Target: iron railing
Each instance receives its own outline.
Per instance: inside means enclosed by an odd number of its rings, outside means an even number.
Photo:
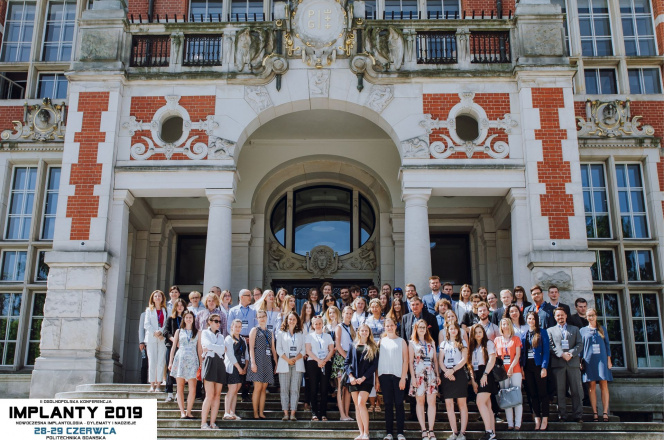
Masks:
[[[412,11],[414,10],[406,11],[401,10],[399,11],[392,10],[390,11],[383,11],[383,20],[414,20],[420,18],[418,11]]]
[[[444,64],[457,63],[457,45],[455,32],[439,31],[430,31],[428,32],[418,32],[416,42],[417,64]]]
[[[262,22],[266,21],[266,15],[263,13],[229,13],[229,22]]]
[[[132,67],[160,67],[169,66],[170,60],[170,50],[171,44],[169,35],[132,35],[132,43],[130,65]]]
[[[222,63],[222,35],[185,35],[183,63],[183,66],[220,66]]]
[[[471,63],[511,63],[510,46],[510,42],[509,31],[488,32],[486,31],[471,32],[470,39]]]

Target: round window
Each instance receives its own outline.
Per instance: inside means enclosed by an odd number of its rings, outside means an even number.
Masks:
[[[475,140],[479,137],[479,127],[478,123],[476,119],[469,115],[460,115],[456,117],[456,132],[459,138],[465,141],[469,141],[471,142]]]
[[[162,122],[160,136],[163,141],[167,143],[173,143],[180,139],[183,133],[183,118],[179,116],[171,116]]]

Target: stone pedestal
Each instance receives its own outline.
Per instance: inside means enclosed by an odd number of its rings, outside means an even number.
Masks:
[[[428,290],[428,279],[431,275],[431,264],[430,241],[428,214],[428,202],[432,190],[428,188],[402,189],[402,198],[405,203],[404,261],[404,278],[406,283],[413,283],[420,291],[420,295]]]
[[[234,193],[232,189],[208,189],[205,193],[210,202],[206,247],[204,282],[204,292],[208,292],[212,286],[219,286],[222,290],[231,287],[232,228],[232,210],[231,205],[234,200]]]

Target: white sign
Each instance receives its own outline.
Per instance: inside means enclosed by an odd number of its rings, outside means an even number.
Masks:
[[[306,0],[298,5],[295,17],[295,25],[298,36],[304,43],[316,48],[321,48],[333,44],[343,34],[345,23],[345,12],[338,1],[332,0]]]
[[[0,399],[0,425],[2,429],[2,437],[7,439],[74,440],[134,440],[138,438],[145,440],[157,440],[157,399]]]

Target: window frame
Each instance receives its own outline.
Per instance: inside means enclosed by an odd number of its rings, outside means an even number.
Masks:
[[[613,219],[609,192],[611,187],[605,164],[602,162],[581,162],[580,166],[587,166],[589,171],[588,176],[589,182],[592,185],[588,187],[582,187],[582,192],[584,192],[588,189],[591,195],[591,207],[592,211],[589,213],[584,211],[584,216],[591,215],[593,219],[593,227],[595,235],[597,235],[597,222],[596,218],[598,214],[596,213],[594,199],[595,188],[592,184],[592,166],[597,165],[601,166],[604,179],[605,186],[603,187],[606,198],[607,209],[606,214],[608,216],[609,230],[609,237],[587,237],[588,239],[597,240],[613,240],[615,236],[613,228]]]
[[[593,291],[593,298],[595,301],[595,307],[597,307],[596,296],[600,294],[603,298],[606,295],[616,295],[618,307],[618,317],[610,317],[607,319],[615,320],[618,322],[621,332],[621,337],[620,344],[622,351],[624,363],[624,367],[616,367],[615,364],[613,368],[623,371],[628,371],[629,361],[628,353],[625,347],[626,347],[627,332],[624,331],[623,322],[625,315],[625,308],[622,303],[622,296],[621,292],[614,290],[610,290],[606,291]],[[604,307],[605,302],[602,298],[602,310],[598,312],[598,321],[606,328],[608,334],[608,327],[606,323],[607,318]],[[619,343],[616,341],[610,341],[610,343]],[[599,314],[601,311],[601,317]],[[631,310],[629,312],[631,315]]]
[[[52,242],[55,238],[44,238],[44,228],[47,218],[57,218],[57,206],[60,201],[60,194],[59,189],[62,176],[62,166],[48,165],[45,175],[46,176],[42,200],[42,209],[40,213],[41,220],[39,237],[39,241],[48,241]],[[56,213],[51,215],[46,213],[46,206],[49,193],[53,193],[57,194]],[[58,188],[50,191],[48,186],[50,181],[51,173],[53,169],[60,169],[60,175]],[[55,227],[54,229],[54,236],[55,234]]]
[[[628,296],[627,303],[629,304],[630,312],[629,318],[632,325],[632,334],[633,340],[632,344],[634,355],[635,368],[640,369],[644,369],[649,371],[658,370],[662,370],[664,366],[640,366],[638,363],[638,357],[636,351],[636,345],[645,345],[646,359],[650,358],[648,347],[650,344],[647,339],[647,331],[644,331],[645,342],[637,342],[633,327],[635,320],[643,321],[644,329],[647,320],[657,320],[660,332],[660,343],[664,353],[664,331],[662,321],[660,294],[659,293],[635,288],[633,292],[628,292]],[[640,299],[640,305],[642,310],[646,310],[643,306],[643,295],[647,295],[646,294],[654,296],[657,304],[657,317],[646,317],[645,312],[643,317],[635,317],[631,305],[631,299],[632,295],[638,295]]]
[[[613,95],[620,94],[618,71],[615,67],[597,67],[594,66],[590,67],[584,67],[583,71],[584,73],[583,75],[586,93],[588,95]],[[613,71],[614,75],[615,87],[615,93],[605,93],[602,89],[601,84],[600,71]],[[593,71],[596,73],[595,78],[597,89],[597,93],[588,93],[588,84],[585,73],[588,71]]]
[[[0,63],[30,63],[32,60],[32,56],[34,48],[33,45],[36,29],[35,29],[38,22],[37,18],[40,16],[39,3],[37,0],[8,0],[5,13],[4,30],[2,42],[0,49]],[[34,5],[34,14],[35,16],[32,22],[32,32],[29,40],[25,41],[10,41],[11,44],[18,43],[17,56],[20,52],[20,48],[25,45],[29,45],[30,49],[26,60],[5,60],[6,46],[8,40],[5,38],[8,34],[8,21],[15,22],[15,20],[9,20],[10,6],[13,3],[23,3],[23,11],[25,10],[25,5],[29,3]],[[25,23],[29,23],[23,18],[20,19],[19,33],[21,36],[24,32]],[[26,14],[23,12],[22,17]]]
[[[28,253],[27,249],[18,249],[10,248],[8,249],[2,249],[0,256],[0,283],[4,284],[21,283],[25,282],[28,265]],[[15,260],[13,272],[13,276],[17,276],[18,258],[20,253],[25,254],[25,259],[23,273],[23,279],[14,278],[8,279],[2,279],[4,274],[3,272],[5,263],[5,259],[9,253],[15,253]]]
[[[636,161],[616,161],[613,166],[614,170],[615,182],[614,186],[615,192],[615,202],[619,217],[617,220],[619,227],[620,238],[627,241],[627,243],[635,243],[652,239],[652,229],[649,216],[647,195],[646,190],[646,183],[643,163]],[[623,237],[622,220],[623,214],[620,210],[620,206],[619,193],[621,189],[630,193],[629,202],[629,213],[632,229],[634,229],[634,211],[632,209],[631,193],[633,190],[629,183],[629,178],[626,176],[627,187],[619,187],[617,180],[617,166],[624,166],[627,171],[629,165],[638,165],[640,174],[641,184],[642,182],[641,190],[644,203],[644,214],[646,222],[646,226],[648,233],[646,237]],[[641,215],[641,211],[639,211],[639,216]]]
[[[625,16],[621,10],[620,4],[618,4],[618,10],[620,14],[619,24],[620,23],[623,39],[622,43],[625,55],[629,57],[639,56],[646,57],[659,56],[659,50],[657,40],[656,23],[654,19],[654,11],[652,3],[650,0],[645,0],[649,7],[649,13],[635,13],[634,0],[630,0],[631,11],[629,15],[632,20],[632,24],[634,28],[634,36],[626,36],[622,22],[623,17]],[[652,39],[654,50],[654,54],[644,55],[640,54],[639,36],[637,22],[637,17],[644,17],[648,15],[652,31]],[[625,43],[626,39],[632,39],[636,42],[637,54],[635,55],[628,55]]]
[[[614,283],[618,282],[619,277],[618,266],[616,259],[615,249],[611,248],[592,248],[588,250],[595,252],[598,274],[600,279],[592,279],[593,283]],[[601,275],[600,257],[599,252],[611,252],[612,256],[613,267],[614,275],[614,279],[610,280],[605,280],[601,279]]]
[[[579,39],[581,50],[580,54],[584,57],[600,57],[615,56],[616,52],[616,45],[614,41],[615,32],[612,14],[611,13],[611,6],[609,0],[606,0],[607,6],[607,13],[596,14],[599,16],[597,17],[606,15],[609,25],[609,32],[608,39],[605,35],[600,37],[601,41],[609,40],[611,47],[611,54],[597,55],[597,42],[598,38],[595,32],[595,14],[593,11],[593,7],[592,2],[598,0],[587,0],[589,3],[589,11],[587,14],[579,12],[579,4],[576,0],[576,7],[577,19],[579,23]],[[581,28],[580,23],[581,18],[587,16],[590,21],[591,32],[591,36],[582,36],[580,28]],[[592,41],[593,53],[589,55],[583,53],[583,45],[584,41]]]
[[[42,32],[40,52],[39,61],[45,63],[70,63],[73,59],[75,46],[74,42],[76,35],[77,10],[78,8],[76,0],[48,0],[44,2],[45,4],[42,25]],[[74,8],[74,20],[66,20],[64,16],[60,22],[59,33],[60,37],[62,37],[63,30],[67,22],[71,21],[72,29],[72,40],[66,41],[60,38],[53,44],[46,39],[47,35],[47,29],[49,22],[48,17],[50,3],[62,3],[63,7],[63,15],[65,12],[64,10],[67,3],[73,4]],[[45,60],[46,48],[50,46],[57,46],[58,56],[56,60]],[[61,53],[65,43],[71,43],[71,51],[69,59],[61,59]],[[59,73],[64,74],[64,72]]]
[[[54,92],[58,90],[58,80],[61,76],[66,78],[65,76],[65,72],[59,71],[37,71],[36,74],[35,99],[42,99],[48,97],[53,101],[58,100],[64,100],[68,99],[68,81],[69,80],[65,81],[66,85],[66,92],[64,98],[59,98],[55,96],[45,96],[41,97],[41,80],[43,75],[55,75],[54,82]],[[54,95],[58,95],[55,92]]]
[[[34,310],[34,305],[37,295],[44,295],[45,298],[48,292],[42,291],[37,290],[30,293],[30,297],[29,318],[27,327],[26,332],[24,352],[22,365],[30,368],[34,368],[34,363],[29,365],[28,360],[30,349],[30,344],[35,342],[39,343],[41,339],[37,340],[30,339],[31,334],[30,334],[32,327],[34,317],[35,319]],[[42,320],[42,326],[44,319],[43,309],[42,311],[42,315],[37,317]],[[40,329],[40,337],[41,335],[41,327]],[[36,360],[39,356],[34,359]]]
[[[663,91],[661,71],[660,68],[654,67],[627,67],[627,82],[629,85],[629,93],[637,95],[661,95]],[[656,72],[656,76],[658,81],[659,91],[649,92],[645,90],[645,85],[643,71],[645,70],[651,70]],[[632,91],[629,74],[632,70],[638,72],[640,91]]]
[[[9,184],[9,195],[6,209],[4,233],[4,240],[14,242],[27,242],[31,240],[31,231],[33,227],[32,218],[36,210],[37,189],[38,187],[40,177],[39,172],[39,166],[25,165],[16,165],[12,167],[12,175]],[[29,170],[34,169],[36,174],[35,179],[35,188],[33,192],[33,202],[32,211],[30,216],[31,220],[30,230],[28,230],[28,238],[8,238],[9,233],[10,217],[21,218],[20,226],[24,226],[23,219],[26,217],[22,210],[19,215],[11,213],[12,196],[14,192],[14,186],[17,170],[22,168]],[[25,195],[29,193],[23,189],[23,202],[22,209],[25,207]]]
[[[650,248],[637,247],[639,248],[626,247],[624,250],[624,254],[626,274],[625,282],[638,283],[648,283],[652,284],[657,282],[657,269],[655,263],[655,256],[653,250]],[[629,278],[628,265],[628,259],[627,252],[636,252],[638,263],[638,252],[646,252],[650,254],[650,259],[652,268],[653,278],[652,280],[642,280],[639,267],[637,269],[638,279],[634,280]]]

